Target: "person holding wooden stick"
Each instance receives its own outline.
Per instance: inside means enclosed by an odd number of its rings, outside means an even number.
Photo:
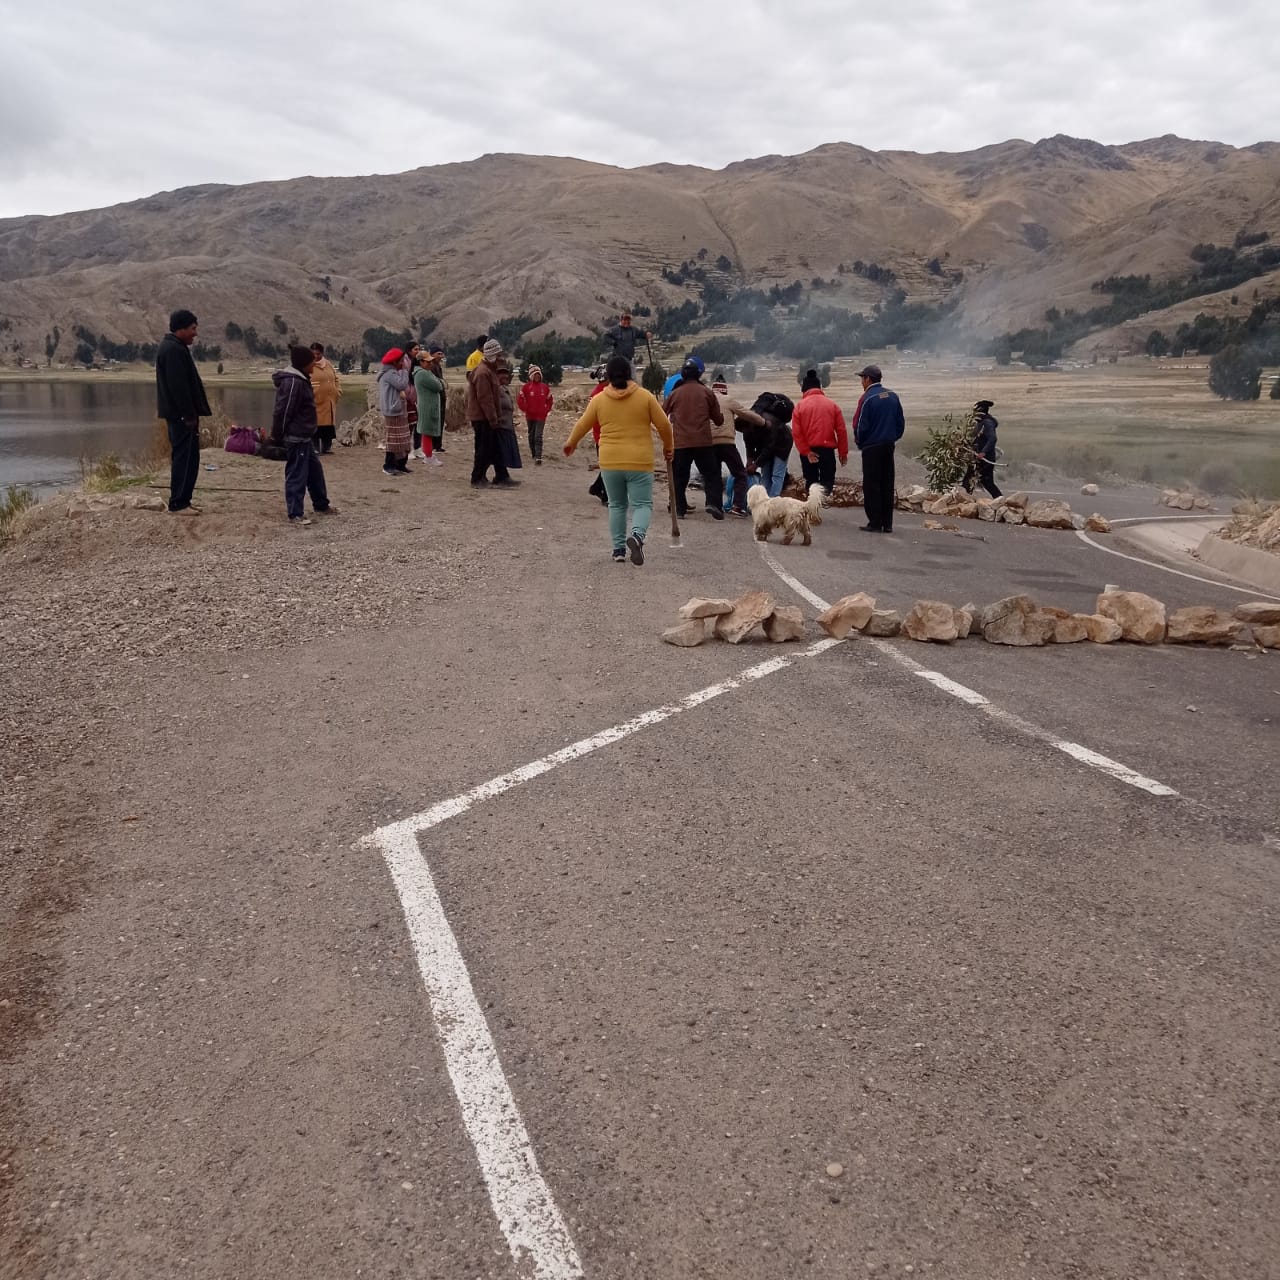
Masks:
[[[993,499],[1001,498],[1002,492],[996,484],[994,471],[998,422],[990,412],[994,402],[980,399],[974,406],[971,416],[973,436],[970,446],[972,457],[963,480],[964,488],[972,494],[975,486],[975,471],[977,480]]]

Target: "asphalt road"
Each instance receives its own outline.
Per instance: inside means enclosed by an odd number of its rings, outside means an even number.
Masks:
[[[6,955],[40,980],[17,988],[35,1007],[0,1058],[11,1104],[0,1168],[0,1273],[6,1277],[561,1277],[630,1277],[1207,1277],[1280,1276],[1278,1115],[1280,818],[1275,781],[1280,657],[1182,648],[893,645],[901,654],[988,699],[1004,719],[967,704],[863,639],[812,654],[759,642],[678,651],[656,642],[684,598],[760,587],[800,604],[760,555],[745,524],[691,517],[677,549],[656,525],[644,569],[608,564],[600,510],[582,496],[580,472],[550,466],[511,496],[450,490],[424,523],[468,530],[479,589],[451,603],[405,608],[390,624],[325,634],[239,662],[146,665],[141,698],[112,728],[96,765],[33,798],[45,807],[75,788],[81,804],[25,876]],[[505,1202],[467,1127],[458,1082],[425,990],[403,900],[369,833],[782,654],[785,665],[482,797],[416,839],[568,1247],[532,1226],[536,1246],[516,1262],[494,1204]],[[861,589],[900,609],[923,597],[981,604],[1013,592],[1084,609],[1107,581],[1153,593],[1172,606],[1249,598],[1097,551],[1071,534],[969,524],[949,534],[902,516],[892,538],[860,534],[861,511],[831,511],[809,547],[774,548],[778,563],[821,598]],[[1055,749],[1067,738],[1177,792],[1155,796]],[[352,508],[346,536],[401,537]],[[512,1133],[500,1116],[489,1135],[499,1149]],[[486,1077],[476,1057],[462,1089]]]

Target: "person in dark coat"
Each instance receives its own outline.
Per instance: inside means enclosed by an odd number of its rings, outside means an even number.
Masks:
[[[156,360],[157,414],[165,421],[171,448],[171,480],[168,510],[172,513],[199,513],[191,501],[199,471],[200,461],[199,417],[212,415],[200,375],[190,350],[198,334],[198,319],[190,310],[178,309],[171,313],[168,332],[160,343]]]
[[[998,420],[989,412],[994,402],[987,400],[981,400],[975,403],[971,418],[974,432],[970,448],[973,455],[964,477],[963,483],[966,490],[972,494],[975,486],[975,477],[993,499],[1001,497],[1003,492],[996,486],[994,470],[996,451]]]
[[[895,498],[895,446],[904,433],[904,413],[897,394],[881,386],[882,373],[878,366],[868,365],[859,374],[863,391],[854,414],[852,435],[862,458],[865,511],[868,522],[860,528],[867,532],[891,533]]]
[[[290,368],[277,371],[271,377],[276,390],[272,429],[273,438],[283,439],[286,455],[284,486],[287,515],[291,525],[305,525],[311,522],[304,517],[303,495],[309,491],[315,514],[336,515],[338,510],[329,503],[323,469],[316,447],[318,432],[316,403],[310,377],[315,356],[309,348],[293,345],[290,349]]]

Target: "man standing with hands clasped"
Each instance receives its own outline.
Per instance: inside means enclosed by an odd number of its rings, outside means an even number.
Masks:
[[[853,425],[854,442],[862,457],[864,500],[867,523],[860,527],[863,531],[891,533],[895,498],[895,445],[904,433],[904,415],[898,395],[881,386],[882,372],[878,366],[868,365],[859,374],[863,392],[854,414]]]
[[[156,361],[157,413],[166,423],[171,450],[171,490],[168,509],[171,513],[199,514],[191,502],[199,470],[199,417],[212,414],[199,373],[190,350],[197,337],[198,319],[190,310],[178,309],[171,313],[168,332],[160,343]]]

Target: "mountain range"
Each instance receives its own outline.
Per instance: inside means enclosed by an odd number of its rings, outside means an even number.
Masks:
[[[1169,136],[1114,146],[1059,135],[1036,142],[1013,140],[963,153],[877,152],[846,143],[830,143],[798,156],[766,156],[711,169],[664,164],[628,170],[573,159],[499,154],[395,174],[196,186],[92,211],[0,219],[0,360],[43,356],[46,334],[83,327],[116,341],[155,341],[172,306],[188,306],[200,314],[205,340],[220,341],[226,322],[354,346],[371,325],[395,330],[429,315],[445,338],[480,332],[499,317],[528,313],[565,336],[597,328],[626,306],[673,306],[692,294],[662,273],[686,261],[721,262],[724,280],[743,286],[822,282],[822,302],[866,310],[885,297],[886,285],[850,264],[876,264],[914,301],[955,297],[970,328],[986,335],[1038,321],[1049,306],[1087,308],[1098,300],[1092,283],[1113,275],[1183,276],[1197,243],[1231,244],[1239,236],[1280,235],[1280,144],[1265,141],[1245,148]],[[1264,286],[1280,290],[1278,272]]]

